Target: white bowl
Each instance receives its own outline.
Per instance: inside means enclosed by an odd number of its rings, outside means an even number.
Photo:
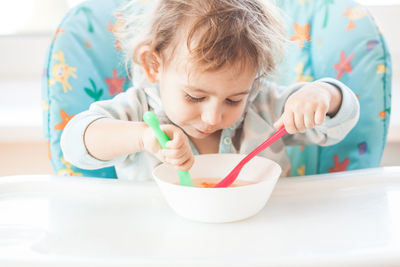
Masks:
[[[281,167],[273,161],[266,158],[256,156],[243,167],[236,181],[248,182],[252,182],[252,184],[242,186],[225,188],[207,188],[182,186],[178,185],[179,179],[177,172],[172,166],[164,163],[156,167],[153,172],[153,176],[171,208],[178,214],[190,220],[213,223],[231,222],[245,219],[256,214],[265,206],[276,183],[281,173]],[[246,155],[236,154],[204,154],[195,156],[195,162],[190,171],[192,179],[201,178],[224,178],[240,161]]]

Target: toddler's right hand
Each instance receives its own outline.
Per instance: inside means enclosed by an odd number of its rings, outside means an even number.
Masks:
[[[177,169],[184,171],[188,171],[192,166],[194,162],[194,156],[191,149],[188,138],[181,129],[173,125],[167,124],[169,125],[160,125],[161,130],[168,136],[171,140],[166,143],[167,149],[162,149],[153,131],[150,127],[147,127],[142,137],[143,149],[153,154],[160,160],[164,162],[168,163],[172,165]]]

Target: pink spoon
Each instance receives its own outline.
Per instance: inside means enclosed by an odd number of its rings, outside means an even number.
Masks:
[[[269,146],[277,140],[287,133],[285,127],[282,127],[281,129],[276,132],[269,138],[260,145],[255,149],[239,162],[237,166],[222,180],[213,187],[215,188],[221,188],[230,186],[236,179],[241,170],[245,164],[258,154]]]

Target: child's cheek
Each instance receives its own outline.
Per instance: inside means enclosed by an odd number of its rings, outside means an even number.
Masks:
[[[230,127],[231,126],[237,122],[241,117],[244,111],[245,105],[245,103],[247,102],[243,101],[243,104],[239,105],[228,112],[226,114],[226,118],[223,120],[225,121],[229,124],[226,128]]]

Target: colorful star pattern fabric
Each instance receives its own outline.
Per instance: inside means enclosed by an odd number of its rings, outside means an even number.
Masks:
[[[297,146],[292,151],[288,148],[292,164],[292,175],[305,175],[375,166],[379,163],[374,155],[382,154],[390,115],[390,78],[391,73],[390,54],[387,50],[385,39],[366,9],[352,0],[277,0],[276,2],[283,11],[291,47],[287,51],[285,61],[280,70],[284,79],[275,81],[285,86],[297,81],[308,82],[327,76],[337,78],[354,90],[360,102],[361,113],[359,122],[351,133],[340,143],[329,147]],[[102,177],[115,177],[115,171],[111,168],[96,170],[82,170],[64,161],[59,144],[60,135],[68,122],[75,114],[88,108],[93,101],[110,99],[130,87],[127,71],[122,61],[121,41],[116,38],[116,33],[123,25],[122,16],[116,13],[118,1],[97,0],[86,2],[72,9],[58,27],[53,37],[42,75],[43,83],[43,92],[42,109],[45,116],[43,124],[52,164],[59,175],[78,175]],[[138,9],[145,10],[154,1],[138,0]],[[364,131],[366,124],[369,130]]]
[[[109,88],[109,94],[112,95],[114,95],[123,92],[123,85],[125,81],[125,77],[118,77],[118,74],[116,69],[115,68],[112,72],[112,78],[105,78],[105,81]]]
[[[63,130],[67,124],[75,115],[76,114],[69,116],[66,111],[62,109],[61,109],[59,113],[60,113],[61,122],[55,125],[54,128],[56,130]]]
[[[341,162],[339,160],[339,156],[336,154],[335,154],[333,159],[334,165],[333,167],[329,169],[329,172],[337,172],[346,171],[347,169],[348,164],[350,163],[350,159],[348,158],[347,158]]]
[[[290,39],[292,41],[298,41],[298,48],[301,49],[304,47],[304,43],[310,41],[310,26],[309,24],[301,25],[294,23],[294,29],[295,33],[294,34]]]
[[[348,18],[349,20],[348,26],[346,27],[346,31],[351,31],[349,30],[355,29],[355,25],[354,21],[362,18],[367,15],[367,12],[364,7],[360,6],[355,6],[357,7],[350,8],[346,8],[346,12],[343,15],[343,16]]]
[[[343,50],[340,54],[340,60],[336,65],[335,63],[334,68],[338,73],[336,77],[336,79],[340,79],[344,73],[351,73],[353,70],[351,65],[351,61],[354,57],[355,56],[354,53],[350,54],[349,57],[346,58],[345,52]]]

